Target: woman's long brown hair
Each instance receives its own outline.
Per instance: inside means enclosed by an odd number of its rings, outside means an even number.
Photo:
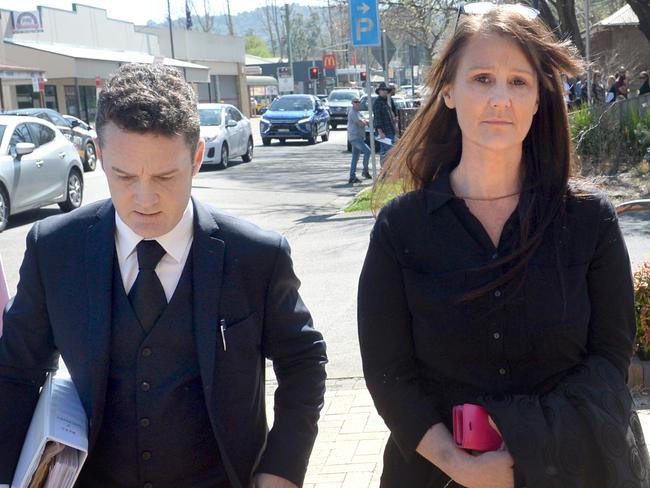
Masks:
[[[516,251],[490,265],[491,268],[516,259],[516,264],[498,280],[470,294],[472,298],[512,280],[524,267],[541,241],[543,235],[563,205],[571,172],[571,139],[560,73],[577,74],[583,65],[569,41],[559,42],[539,18],[530,19],[508,8],[495,6],[493,10],[483,15],[466,15],[461,18],[456,31],[432,67],[426,82],[429,98],[398,142],[390,152],[373,191],[373,204],[376,208],[385,183],[400,181],[404,191],[421,189],[443,172],[449,170],[459,162],[462,151],[462,137],[455,110],[447,108],[442,97],[443,87],[452,83],[465,47],[474,36],[498,35],[514,41],[520,48],[536,72],[539,83],[539,105],[528,134],[523,142],[522,187],[518,208],[520,223],[519,243]]]

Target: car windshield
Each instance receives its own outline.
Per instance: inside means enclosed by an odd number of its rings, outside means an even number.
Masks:
[[[272,104],[270,109],[273,111],[308,111],[313,110],[313,102],[308,98],[281,97],[275,100]]]
[[[358,93],[353,91],[341,91],[339,92],[335,91],[329,94],[329,101],[349,101],[358,96]]]
[[[221,125],[221,109],[210,108],[212,109],[199,109],[200,122],[200,126],[217,126]]]
[[[361,99],[360,106],[360,111],[368,111],[368,100],[367,96]],[[372,97],[373,103],[376,98],[378,96],[374,95]]]

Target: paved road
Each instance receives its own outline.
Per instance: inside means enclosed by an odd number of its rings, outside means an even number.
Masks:
[[[281,146],[276,142],[270,147],[256,146],[254,160],[250,163],[233,162],[227,170],[205,169],[194,179],[193,194],[202,200],[216,205],[231,213],[249,219],[264,227],[276,230],[287,236],[292,247],[296,271],[302,282],[301,294],[312,312],[317,327],[323,332],[327,341],[330,359],[328,373],[331,378],[355,377],[362,375],[356,330],[356,286],[373,219],[369,214],[341,214],[341,210],[362,185],[353,187],[347,184],[349,153],[345,152],[346,131],[334,131],[329,142],[311,146],[299,141]],[[32,223],[39,219],[59,213],[57,205],[14,217],[9,229],[0,234],[0,253],[5,264],[10,288],[14,291],[18,280],[18,270],[24,249],[24,238]],[[620,218],[627,238],[633,264],[638,265],[650,252],[650,217],[628,214]],[[100,168],[93,173],[86,173],[85,204],[107,197],[109,193]]]

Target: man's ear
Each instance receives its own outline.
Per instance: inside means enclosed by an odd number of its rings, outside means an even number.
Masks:
[[[442,90],[441,93],[442,96],[445,104],[449,109],[455,109],[456,105],[455,106],[455,101],[453,95],[453,89],[451,85],[445,85]]]
[[[205,143],[202,137],[201,139],[200,137],[197,147],[196,151],[193,158],[192,167],[192,176],[194,176],[199,172],[202,162],[204,154],[205,148]]]

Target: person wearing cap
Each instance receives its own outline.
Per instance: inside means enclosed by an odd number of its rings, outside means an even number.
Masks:
[[[348,183],[352,184],[361,182],[356,176],[356,168],[360,153],[363,153],[363,165],[362,176],[367,179],[372,178],[368,170],[368,166],[371,149],[365,142],[365,128],[369,123],[360,115],[360,98],[354,97],[351,101],[351,107],[348,112],[347,129],[348,140],[352,149],[352,156]]]
[[[642,84],[639,90],[639,96],[649,93],[650,93],[650,83],[648,74],[645,70],[640,73],[640,77]]]
[[[388,97],[390,88],[382,81],[375,91],[378,96],[373,103],[373,109],[374,125],[380,139],[389,139],[392,143],[380,143],[380,164],[383,165],[386,153],[389,151],[396,139],[396,128],[395,117],[391,109]]]

